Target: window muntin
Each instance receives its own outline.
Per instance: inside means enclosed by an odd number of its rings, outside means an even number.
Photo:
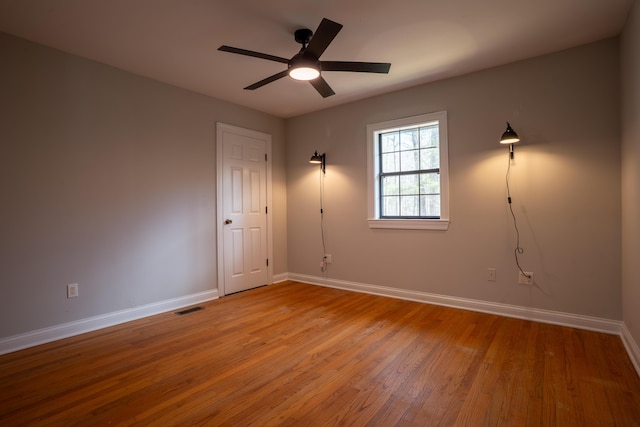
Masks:
[[[448,199],[448,158],[446,112],[439,112],[367,125],[368,141],[367,151],[368,155],[368,225],[372,228],[424,229],[447,230],[449,222]]]
[[[379,179],[380,197],[379,218],[407,218],[440,219],[440,184],[439,127],[437,122],[420,126],[377,133],[380,170],[378,175]]]

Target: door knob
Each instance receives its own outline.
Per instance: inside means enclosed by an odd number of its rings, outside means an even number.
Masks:
[[[226,219],[224,223],[227,225],[232,223],[232,220],[228,219]]]

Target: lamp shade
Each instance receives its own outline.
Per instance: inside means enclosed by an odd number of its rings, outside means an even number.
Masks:
[[[309,161],[311,163],[316,164],[320,164],[321,171],[324,173],[325,171],[325,165],[326,157],[324,153],[322,154],[318,154],[316,150],[313,155],[311,157]]]
[[[309,162],[312,163],[317,164],[321,164],[323,159],[323,156],[319,155],[316,150],[313,155],[311,157]]]
[[[512,128],[509,123],[508,121],[506,130],[502,135],[500,139],[500,143],[503,144],[512,144],[516,143],[520,141],[520,139],[517,134]]]

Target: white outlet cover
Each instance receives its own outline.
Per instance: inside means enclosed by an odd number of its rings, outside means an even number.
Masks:
[[[518,283],[520,284],[529,285],[533,285],[534,283],[534,273],[532,272],[524,272],[524,275],[521,271],[519,272],[518,273]]]
[[[78,297],[78,284],[71,284],[67,285],[67,297],[70,298]]]

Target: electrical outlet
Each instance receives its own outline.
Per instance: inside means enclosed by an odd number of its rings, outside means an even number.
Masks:
[[[487,280],[490,281],[496,281],[496,269],[494,268],[488,268],[488,273]]]
[[[67,298],[73,298],[78,297],[79,294],[78,289],[78,284],[68,284],[67,287]]]
[[[330,254],[325,254],[324,257],[324,262],[328,264],[332,263],[332,255]]]
[[[518,274],[518,282],[519,284],[530,285],[534,285],[534,273],[532,272],[525,272],[523,273],[521,270]]]

